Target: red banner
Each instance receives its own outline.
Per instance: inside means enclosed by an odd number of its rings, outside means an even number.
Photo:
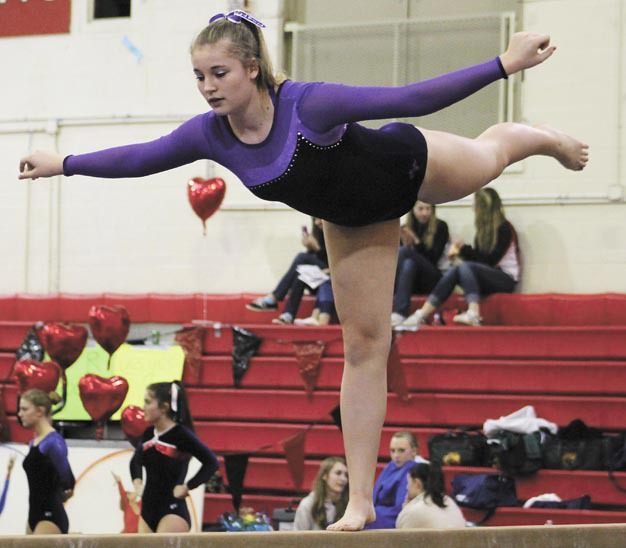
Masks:
[[[69,33],[70,28],[70,15],[71,7],[70,0],[0,0],[0,37]]]

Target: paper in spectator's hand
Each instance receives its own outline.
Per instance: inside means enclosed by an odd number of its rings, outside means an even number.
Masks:
[[[315,265],[299,265],[296,269],[299,275],[298,278],[309,287],[314,290],[318,288],[323,283],[329,279],[329,276],[321,269]]]

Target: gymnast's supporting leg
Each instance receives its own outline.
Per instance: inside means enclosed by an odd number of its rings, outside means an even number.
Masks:
[[[37,523],[34,530],[31,534],[38,535],[58,535],[62,533],[58,525],[53,522],[46,520],[42,520]]]
[[[138,528],[138,533],[141,534],[145,534],[154,533],[154,532],[148,525],[141,516],[139,519]]]
[[[448,133],[421,129],[426,139],[428,148],[428,160],[426,173],[419,194],[419,199],[433,204],[457,200],[475,192],[499,176],[507,166],[533,155],[541,155],[553,157],[565,167],[572,170],[582,170],[588,161],[588,146],[570,136],[546,126],[536,127],[514,123],[500,123],[489,128],[474,140]]]
[[[399,238],[399,222],[395,220],[362,227],[344,227],[324,222],[324,229],[330,262],[332,282],[337,312],[342,326],[345,360],[341,391],[341,411],[346,458],[349,472],[350,500],[343,518],[328,528],[332,530],[359,530],[375,518],[372,500],[374,478],[380,440],[380,433],[385,417],[387,392],[386,369],[391,337],[390,317]]]
[[[159,522],[156,533],[185,533],[189,532],[190,528],[190,524],[184,519],[181,516],[173,514],[168,514],[163,516]]]

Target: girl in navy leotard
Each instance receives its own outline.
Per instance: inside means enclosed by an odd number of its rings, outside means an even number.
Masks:
[[[49,395],[39,389],[33,389],[21,394],[18,415],[23,427],[34,430],[35,438],[29,443],[29,451],[23,462],[29,485],[29,509],[27,533],[32,534],[67,534],[69,525],[68,520],[63,504],[72,494],[75,482],[68,460],[67,446],[64,439],[52,426],[50,422],[51,407],[58,399],[57,394]]]
[[[359,125],[358,121],[426,115],[449,106],[497,80],[543,62],[555,52],[547,35],[520,33],[513,35],[506,51],[495,59],[426,81],[398,87],[356,87],[324,83],[279,82],[273,74],[258,21],[238,10],[214,16],[192,45],[191,59],[199,90],[213,111],[194,117],[169,135],[151,142],[115,148],[89,154],[68,157],[38,151],[20,160],[20,179],[77,174],[105,177],[140,177],[207,157],[232,170],[255,195],[268,200],[282,201],[300,211],[325,220],[325,233],[337,312],[342,325],[345,361],[341,395],[343,434],[350,479],[350,501],[342,519],[328,527],[334,530],[358,530],[375,519],[372,492],[380,435],[386,408],[386,367],[391,338],[390,319],[399,235],[398,218],[408,211],[418,199],[430,203],[446,202],[469,195],[500,175],[506,166],[532,155],[549,155],[571,170],[582,170],[588,159],[587,145],[556,130],[510,123],[496,124],[474,140],[394,122],[374,131]]]
[[[136,492],[142,499],[141,515],[138,533],[188,532],[190,528],[191,522],[186,500],[189,491],[207,482],[219,466],[215,456],[194,434],[185,391],[181,383],[177,381],[172,383],[156,383],[148,386],[144,400],[145,420],[152,425],[147,428],[137,446],[130,464],[130,470]],[[189,461],[192,456],[198,459],[202,465],[199,471],[190,479],[185,482]],[[144,487],[142,467],[146,469],[146,481]]]

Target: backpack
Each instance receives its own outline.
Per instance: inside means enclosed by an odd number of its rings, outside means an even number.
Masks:
[[[515,482],[513,478],[495,474],[458,474],[452,480],[452,496],[459,505],[480,510],[486,510],[485,515],[473,525],[480,525],[487,521],[495,512],[498,507],[505,506],[519,506],[516,491]]]
[[[458,474],[453,478],[452,485],[452,495],[454,499],[459,505],[471,508],[487,510],[496,508],[502,506],[518,506],[518,501],[516,492],[515,479],[497,474]]]
[[[487,439],[491,464],[508,476],[525,476],[533,474],[543,466],[542,448],[541,443],[542,433],[538,431],[528,434],[520,434],[503,430]]]

